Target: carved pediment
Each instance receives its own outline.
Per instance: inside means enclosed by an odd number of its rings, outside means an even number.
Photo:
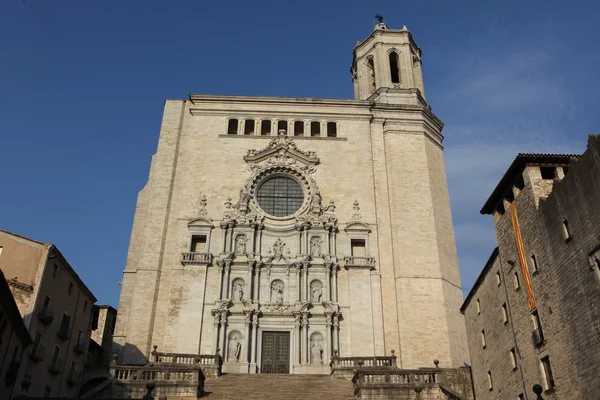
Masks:
[[[244,158],[246,162],[256,164],[267,161],[267,163],[276,164],[276,163],[290,165],[299,162],[303,164],[313,166],[319,163],[319,159],[314,151],[303,151],[298,149],[292,138],[285,136],[272,138],[267,147],[261,150],[252,149],[248,150],[247,154]]]
[[[371,230],[367,223],[360,222],[352,222],[348,224],[347,224],[344,230],[347,232],[353,231],[356,232],[371,232]]]

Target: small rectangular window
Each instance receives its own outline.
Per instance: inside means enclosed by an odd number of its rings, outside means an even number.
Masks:
[[[44,398],[48,398],[51,397],[52,391],[51,387],[47,385],[46,384],[44,391]]]
[[[556,168],[554,167],[540,167],[540,170],[542,179],[554,179],[556,175]]]
[[[23,394],[28,394],[30,386],[24,387],[21,383],[21,388],[20,393]],[[32,377],[29,373],[25,373],[23,377],[22,382],[26,380],[28,380],[30,383],[32,379]]]
[[[481,338],[482,348],[485,349],[486,347],[486,341],[485,330],[482,330],[481,333]]]
[[[549,358],[548,355],[540,360],[542,367],[542,371],[546,390],[552,389],[555,385]]]
[[[86,312],[87,310],[88,304],[87,299],[85,302],[84,300],[83,308],[83,312]]]
[[[57,276],[58,270],[58,266],[55,262],[53,265],[52,277],[55,278]]]
[[[228,122],[227,134],[236,135],[238,134],[238,127],[239,123],[237,119],[230,119]]]
[[[194,235],[193,237],[192,235],[191,246],[190,251],[196,253],[205,253],[206,251],[206,247],[207,237],[204,235]]]
[[[513,348],[509,351],[509,355],[512,368],[515,370],[517,369],[517,365],[516,354],[515,348]]]
[[[531,256],[531,273],[534,274],[538,272],[538,266],[537,259],[534,253]]]
[[[366,249],[365,240],[363,239],[351,239],[351,256],[356,257],[366,257]]]
[[[492,375],[491,371],[488,371],[487,373],[488,383],[488,387],[490,391],[493,390],[493,386]]]
[[[244,121],[244,135],[254,135],[255,133],[255,122],[253,119],[249,119]]]
[[[567,240],[571,238],[571,232],[570,234],[569,224],[567,220],[565,219],[563,219],[562,226],[564,239]]]
[[[505,302],[502,306],[502,312],[503,322],[506,323],[508,322],[508,317],[507,306]]]
[[[49,308],[49,304],[50,300],[49,296],[46,295],[44,299],[43,306],[42,304],[41,314],[45,314],[46,312]]]
[[[304,136],[304,122],[302,121],[295,121],[294,124],[294,136]]]
[[[68,377],[69,379],[73,379],[74,377],[76,366],[77,365],[76,361],[73,360],[71,363],[71,364]]]
[[[481,308],[480,301],[478,298],[476,301],[477,314],[479,314],[477,315],[481,314]]]
[[[53,368],[57,367],[58,357],[59,359],[60,347],[56,345],[53,353],[51,367]]]
[[[277,126],[277,133],[279,136],[280,132],[281,131],[285,131],[284,135],[287,135],[288,133],[288,122],[284,120],[279,120]]]
[[[70,322],[70,316],[67,314],[63,312],[63,314],[59,328],[58,332],[57,332],[61,337],[66,338],[68,337]]]
[[[70,282],[69,285],[68,290],[68,294],[71,295],[73,290],[73,286],[74,286],[72,282]]]
[[[311,134],[312,137],[316,137],[321,135],[321,126],[320,122],[314,121],[313,120],[310,124]]]
[[[499,271],[497,272],[496,273],[496,280],[497,286],[500,286],[501,284],[501,276]]]
[[[520,283],[518,273],[516,270],[513,275],[513,281],[515,290],[518,290],[520,287]]]
[[[81,329],[78,329],[77,340],[76,339],[76,344],[80,344],[81,346],[82,342],[82,333],[83,333]]]
[[[337,124],[334,122],[328,122],[326,126],[327,126],[327,137],[337,137]]]
[[[269,120],[262,120],[261,123],[261,135],[270,135],[271,133],[271,121]]]

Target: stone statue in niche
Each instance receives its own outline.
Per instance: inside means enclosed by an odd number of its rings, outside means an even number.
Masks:
[[[320,338],[314,337],[316,338],[311,339],[310,349],[311,353],[311,363],[314,364],[322,364],[323,362],[323,349],[322,342]]]
[[[322,241],[320,237],[316,236],[314,236],[313,238],[312,236],[310,243],[311,253],[310,253],[313,258],[316,258],[321,256],[321,243]]]
[[[234,282],[233,293],[233,300],[236,301],[242,301],[244,293],[244,282],[241,280],[237,280]]]
[[[274,281],[271,285],[271,302],[276,303],[283,303],[283,291],[284,289],[283,282],[279,281]]]
[[[311,285],[311,301],[313,304],[316,303],[320,303],[322,299],[322,286],[320,282],[316,281],[314,281]]]
[[[247,243],[246,235],[242,234],[241,234],[236,237],[235,254],[238,255],[245,255],[246,253],[246,241]]]
[[[240,338],[236,335],[235,335],[231,337],[229,347],[229,354],[228,361],[233,361],[238,362],[241,351],[241,343]]]

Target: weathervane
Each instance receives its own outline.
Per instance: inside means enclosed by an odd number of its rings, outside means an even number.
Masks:
[[[383,18],[383,16],[379,14],[375,14],[374,16],[378,21],[379,24],[383,23],[384,16]]]

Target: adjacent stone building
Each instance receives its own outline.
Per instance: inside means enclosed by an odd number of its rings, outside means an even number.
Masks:
[[[519,154],[499,183],[480,212],[493,215],[498,244],[460,310],[465,314],[472,365],[473,380],[477,399],[535,399],[532,390],[533,384],[540,384],[545,390],[544,399],[596,399],[600,390],[600,305],[600,194],[600,136],[590,134],[587,150],[581,155]]]
[[[0,268],[8,279],[8,283],[29,334],[33,340],[33,344],[22,359],[16,382],[20,391],[20,383],[26,378],[32,382],[27,394],[33,397],[50,396],[74,397],[78,392],[81,374],[86,358],[91,325],[92,307],[96,299],[57,248],[53,245],[36,241],[16,234],[0,230]]]
[[[4,275],[0,269],[0,398],[5,399],[9,399],[15,390],[18,374],[26,348],[31,345],[32,340],[28,332]],[[0,246],[0,257],[3,249]]]
[[[395,349],[399,368],[431,367],[435,358],[441,367],[458,367],[469,361],[463,316],[459,313],[462,295],[444,165],[442,125],[425,100],[421,64],[421,51],[407,29],[391,30],[381,22],[367,38],[356,45],[351,69],[355,99],[330,99],[207,95],[193,94],[186,100],[166,100],[157,152],[153,157],[148,182],[139,194],[124,277],[114,340],[120,345],[119,363],[145,365],[155,344],[162,352],[223,355],[223,371],[245,373],[328,373],[331,356],[364,356],[389,355]]]

